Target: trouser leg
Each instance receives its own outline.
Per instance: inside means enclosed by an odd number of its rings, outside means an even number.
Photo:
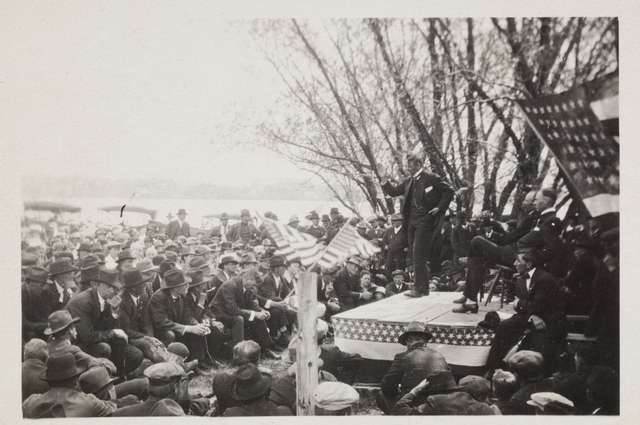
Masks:
[[[252,339],[259,344],[262,350],[269,348],[273,345],[273,342],[266,325],[265,321],[257,319],[255,319],[252,321],[245,322],[247,327],[250,329],[252,335]]]
[[[525,330],[529,327],[529,323],[524,316],[517,314],[507,319],[500,322],[496,330],[492,343],[487,363],[490,369],[495,369],[504,367],[503,358],[507,353],[518,341],[522,336]]]
[[[433,233],[433,222],[425,222],[423,223],[419,223],[415,228],[413,235],[412,254],[413,252],[413,264],[415,276],[415,284],[414,289],[426,295],[429,295],[428,278],[427,261],[431,248],[431,241]]]
[[[232,348],[238,343],[244,341],[244,336],[245,322],[243,316],[227,316],[229,317],[218,318],[218,320],[231,330],[231,340],[230,344]]]

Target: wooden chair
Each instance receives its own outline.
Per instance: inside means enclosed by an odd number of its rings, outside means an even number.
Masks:
[[[503,307],[507,293],[507,289],[506,285],[513,282],[505,278],[505,274],[512,274],[517,271],[507,266],[496,264],[495,267],[497,271],[495,275],[489,283],[489,289],[486,300],[484,305],[486,306],[491,300],[496,290],[496,288],[500,283],[500,294],[501,308]],[[480,300],[482,300],[484,295],[484,285],[483,285],[480,296]]]

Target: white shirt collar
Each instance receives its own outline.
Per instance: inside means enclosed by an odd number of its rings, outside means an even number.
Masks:
[[[395,234],[399,233],[400,229],[401,231],[401,226],[397,228],[394,227],[394,232]]]
[[[536,269],[535,267],[534,267],[527,272],[529,277],[525,280],[527,290],[529,290],[530,289],[532,277]]]
[[[135,306],[137,306],[140,296],[133,296],[131,293],[130,295],[133,301]]]
[[[553,207],[549,208],[548,208],[543,211],[542,211],[540,215],[543,215],[550,212],[556,212],[556,209]]]
[[[100,306],[100,310],[101,312],[104,311],[105,303],[106,302],[104,298],[100,295],[99,291],[96,290],[97,295],[98,295]]]
[[[185,221],[181,221],[183,220],[178,219],[179,226],[182,227],[182,226],[184,222]]]
[[[424,171],[423,168],[420,168],[413,176],[413,178],[416,178]]]

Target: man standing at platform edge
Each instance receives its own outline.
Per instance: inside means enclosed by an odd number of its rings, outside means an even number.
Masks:
[[[394,186],[388,179],[385,170],[379,170],[382,188],[389,196],[397,196],[404,195],[402,210],[403,229],[406,233],[409,249],[412,255],[415,274],[415,284],[412,290],[404,294],[415,298],[429,294],[428,280],[427,261],[432,247],[433,235],[440,217],[443,216],[453,198],[455,192],[449,184],[437,175],[423,170],[423,160],[415,156],[408,156],[408,170],[412,175],[402,183]]]

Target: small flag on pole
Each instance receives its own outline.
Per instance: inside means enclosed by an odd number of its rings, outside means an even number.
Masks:
[[[317,239],[310,235],[302,233],[291,227],[267,218],[264,221],[271,236],[275,241],[282,255],[289,261],[299,258],[303,266],[307,267],[315,263],[321,256],[324,247],[317,243]]]
[[[380,251],[380,248],[375,246],[365,239],[361,237],[355,229],[347,223],[336,235],[327,247],[324,253],[318,261],[318,265],[325,268],[329,268],[350,256],[355,255],[365,255],[370,256]]]

